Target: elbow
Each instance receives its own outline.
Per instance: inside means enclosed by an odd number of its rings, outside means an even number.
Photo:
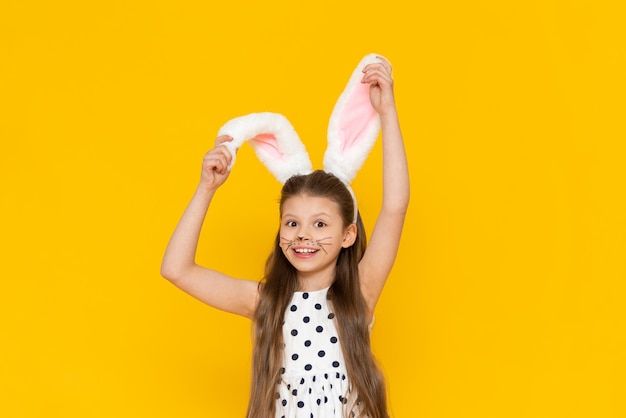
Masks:
[[[379,215],[380,218],[389,219],[399,224],[403,224],[406,218],[407,208],[406,206],[390,206],[382,208],[382,209]]]
[[[382,210],[386,213],[393,215],[400,215],[404,216],[408,209],[410,198],[410,189],[408,183],[392,191],[384,195],[382,203]]]
[[[395,216],[402,219],[404,222],[404,220],[406,217],[407,212],[408,208],[408,205],[403,205],[405,206],[400,206],[396,208],[394,208],[394,216]]]
[[[396,205],[395,210],[403,216],[405,216],[408,210],[410,199],[410,192],[407,190],[406,194],[403,197],[403,198],[398,201]]]
[[[182,270],[178,267],[166,262],[163,262],[160,269],[160,273],[162,277],[173,283],[177,282],[183,275]]]
[[[175,275],[174,271],[165,266],[162,265],[160,271],[161,276],[169,281],[174,281],[176,276]]]
[[[405,217],[408,210],[409,202],[409,196],[407,193],[406,198],[402,199],[395,200],[394,202],[387,203],[382,209],[383,212],[391,216],[396,216]]]

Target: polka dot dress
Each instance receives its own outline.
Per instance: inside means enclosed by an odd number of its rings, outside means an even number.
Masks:
[[[334,321],[334,314],[329,308],[327,297],[328,288],[317,291],[307,292],[296,292],[286,310],[283,331],[285,346],[281,371],[281,380],[278,386],[276,398],[276,418],[291,418],[295,417],[310,418],[344,417],[344,410],[351,399],[345,364]]]

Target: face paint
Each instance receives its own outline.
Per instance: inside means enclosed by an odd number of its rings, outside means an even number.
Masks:
[[[305,239],[290,240],[286,238],[281,236],[281,246],[286,245],[284,251],[288,251],[292,246],[300,244],[300,245],[308,247],[315,249],[321,249],[324,253],[328,254],[323,245],[330,245],[330,243],[322,241],[331,239],[333,237],[326,237],[319,240]]]

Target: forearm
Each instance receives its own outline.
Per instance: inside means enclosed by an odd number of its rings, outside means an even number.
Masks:
[[[402,135],[396,110],[381,115],[381,122],[383,153],[383,210],[404,213],[408,206],[410,191],[409,182],[408,165]]]
[[[175,280],[181,276],[187,271],[195,266],[195,257],[202,225],[214,194],[216,190],[207,190],[206,188],[198,187],[173,233],[167,248],[162,262],[161,273],[164,277],[170,280]]]

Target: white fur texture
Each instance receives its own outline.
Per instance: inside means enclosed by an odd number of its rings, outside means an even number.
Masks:
[[[329,120],[327,148],[324,157],[324,170],[336,176],[346,184],[355,202],[354,223],[358,212],[355,195],[349,185],[369,154],[378,136],[380,129],[380,118],[372,107],[369,98],[369,85],[361,83],[363,69],[366,65],[380,62],[376,54],[369,54],[362,59],[353,72],[343,92],[339,97]],[[229,168],[234,164],[236,151],[244,142],[249,141],[260,160],[282,185],[294,175],[311,173],[312,165],[306,149],[292,126],[283,115],[266,112],[250,114],[232,119],[219,130],[218,135],[230,135],[234,140],[223,144],[232,153],[233,159]]]
[[[352,112],[355,110],[346,107],[357,89],[366,89],[369,93],[369,86],[361,83],[363,75],[362,70],[368,64],[380,62],[376,54],[369,54],[363,58],[357,66],[337,102],[330,117],[328,131],[328,146],[324,158],[324,166],[325,170],[334,174],[345,183],[349,184],[363,164],[377,139],[380,128],[380,120],[375,111],[373,117],[366,115],[355,120],[359,125],[360,133],[357,139],[347,138],[341,128],[344,118],[348,112]],[[369,94],[361,101],[361,105],[370,107]]]
[[[250,114],[232,119],[220,128],[218,135],[228,135],[232,137],[233,141],[222,144],[227,147],[233,156],[230,169],[234,163],[236,150],[246,141],[250,141],[258,158],[278,180],[282,185],[290,177],[297,174],[309,174],[312,170],[312,165],[308,154],[299,137],[290,123],[282,114],[268,112]],[[255,137],[269,133],[276,138],[269,147],[265,140],[256,142]]]

